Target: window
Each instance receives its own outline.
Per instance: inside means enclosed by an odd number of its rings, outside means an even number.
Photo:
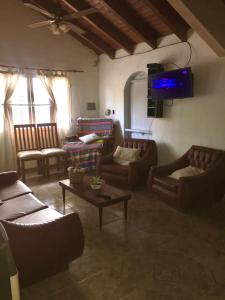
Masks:
[[[11,111],[12,123],[15,124],[43,123],[48,123],[53,121],[53,110],[54,108],[50,100],[48,93],[40,79],[36,77],[30,77],[20,76],[18,80],[16,85],[15,90],[11,98]]]

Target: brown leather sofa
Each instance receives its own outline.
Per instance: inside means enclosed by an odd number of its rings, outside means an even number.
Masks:
[[[147,180],[148,173],[151,166],[157,165],[157,149],[155,141],[151,140],[126,138],[128,139],[124,139],[120,146],[127,148],[136,148],[141,149],[141,157],[136,161],[132,162],[127,166],[120,165],[114,162],[113,157],[113,153],[105,156],[99,157],[97,163],[97,174],[101,176],[108,183],[118,186],[131,189],[141,184],[145,184]]]
[[[219,200],[223,197],[225,190],[225,151],[199,146],[192,146],[184,155],[174,162],[164,166],[153,167],[149,173],[148,184],[149,190],[157,193],[162,196],[162,200],[168,204],[181,211],[187,211],[211,206],[215,202]],[[176,179],[167,177],[175,171],[189,166],[190,165],[202,169],[206,171],[201,174],[193,176],[187,176]]]
[[[23,287],[36,281],[53,274],[66,268],[69,262],[81,256],[84,246],[84,239],[82,227],[79,216],[75,213],[64,215],[48,207],[38,200],[32,193],[31,189],[18,179],[16,171],[0,173],[0,221],[4,227],[8,237],[9,243],[19,274],[20,283]]]

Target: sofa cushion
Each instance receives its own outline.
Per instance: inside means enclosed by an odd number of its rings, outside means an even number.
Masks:
[[[188,167],[180,169],[177,170],[168,176],[169,177],[174,179],[178,179],[177,180],[181,177],[190,176],[195,176],[203,173],[205,171],[201,169],[193,166],[188,166]]]
[[[41,151],[43,155],[48,157],[55,156],[67,155],[67,152],[64,150],[60,148],[45,148],[47,149],[42,149]]]
[[[128,175],[128,166],[124,166],[117,164],[114,163],[110,164],[103,164],[101,167],[102,172],[104,172],[108,173],[121,175],[126,176]]]
[[[153,184],[157,185],[157,184],[163,188],[164,188],[173,192],[176,192],[178,188],[179,182],[178,180],[172,178],[166,177],[154,177],[153,180]]]
[[[46,207],[43,203],[42,203],[32,194],[26,194],[3,202],[3,203],[0,207],[0,220],[12,220],[28,214],[30,214],[34,212],[42,209]]]
[[[55,220],[62,217],[62,214],[58,212],[57,211],[47,207],[47,208],[42,209],[31,214],[29,214],[27,215],[14,220],[13,222],[15,223],[26,224],[38,224]]]
[[[13,184],[5,185],[7,186],[2,186],[0,189],[0,200],[4,201],[19,196],[30,193],[32,193],[31,189],[27,187],[24,183],[19,180],[16,180]]]
[[[117,164],[123,166],[129,166],[129,165],[131,162],[130,161],[117,158],[116,160],[116,157],[113,161]]]
[[[17,153],[17,157],[22,160],[34,159],[38,159],[43,157],[43,153],[42,155],[41,151],[35,150],[31,150],[27,151],[21,151]]]
[[[116,174],[117,175],[110,173],[102,172],[101,175],[105,182],[108,184],[112,185],[116,187],[123,188],[127,188],[128,186],[128,180],[127,176],[124,176]]]

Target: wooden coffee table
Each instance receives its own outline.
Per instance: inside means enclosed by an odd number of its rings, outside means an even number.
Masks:
[[[118,188],[112,186],[107,184],[103,184],[101,190],[93,190],[89,185],[87,177],[83,183],[77,184],[71,184],[69,179],[59,181],[59,184],[62,188],[63,204],[65,210],[65,191],[67,190],[85,200],[95,206],[99,209],[99,221],[100,231],[102,228],[102,222],[103,208],[120,202],[124,202],[124,211],[125,221],[127,221],[127,211],[128,201],[131,197],[131,194]]]

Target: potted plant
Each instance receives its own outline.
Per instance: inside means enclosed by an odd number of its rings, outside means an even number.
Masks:
[[[91,188],[97,190],[97,189],[101,189],[103,181],[100,176],[93,176],[92,178],[91,176],[90,183]]]

